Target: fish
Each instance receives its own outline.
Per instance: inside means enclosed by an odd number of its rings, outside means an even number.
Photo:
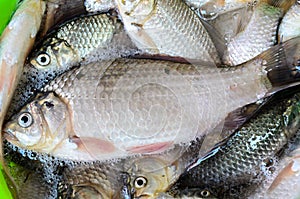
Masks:
[[[181,57],[190,62],[204,61],[212,64],[213,65],[221,65],[221,61],[216,46],[223,46],[222,42],[214,43],[211,38],[214,32],[208,32],[197,16],[183,1],[177,0],[154,1],[142,0],[130,1],[116,0],[117,8],[119,14],[124,24],[125,29],[132,40],[135,44],[142,52],[150,54],[157,54],[176,57]]]
[[[124,56],[137,53],[136,47],[132,44],[130,39],[123,30],[123,26],[119,20],[114,16],[107,14],[96,14],[98,15],[83,16],[64,23],[60,26],[49,33],[41,42],[36,45],[25,66],[16,90],[13,97],[9,112],[6,117],[7,119],[15,112],[19,111],[35,92],[41,89],[45,84],[64,72],[84,62],[88,62],[98,60]]]
[[[128,171],[130,174],[131,180],[130,178],[131,188],[132,186],[134,191],[133,194],[134,198],[157,198],[157,194],[165,191],[172,182],[176,176],[181,171],[176,165],[168,164],[161,158],[141,157],[136,160]]]
[[[126,157],[137,154],[153,154],[162,152],[177,144],[188,144],[192,140],[205,135],[225,118],[231,111],[270,95],[281,89],[298,84],[297,57],[299,57],[299,38],[295,38],[272,48],[250,62],[240,67],[234,68],[213,68],[209,66],[178,63],[166,61],[143,59],[117,59],[91,63],[74,69],[53,80],[45,86],[35,99],[23,107],[10,121],[5,124],[4,133],[6,139],[17,146],[67,159],[87,161]]]
[[[262,108],[261,112],[247,122],[244,126],[239,129],[227,139],[216,145],[216,147],[204,156],[197,159],[194,163],[190,164],[174,184],[170,186],[168,193],[179,198],[181,195],[192,196],[198,196],[206,198],[214,197],[221,198],[235,198],[246,197],[251,194],[254,188],[258,186],[265,179],[270,175],[275,172],[276,164],[279,158],[282,149],[286,146],[288,142],[297,132],[300,126],[299,120],[300,116],[300,103],[299,93],[287,98],[276,101]]]
[[[288,8],[292,5],[292,1],[269,0],[266,2],[262,1],[254,7],[253,13],[248,24],[244,25],[240,25],[243,27],[237,35],[231,39],[228,43],[222,59],[224,64],[232,66],[241,64],[253,58],[277,43],[277,30],[279,23],[279,21]]]
[[[296,37],[300,35],[300,27],[298,21],[299,23],[300,17],[300,2],[298,1],[296,1],[294,5],[289,9],[283,18],[280,24],[278,32],[278,40],[281,42],[283,42],[289,39]]]
[[[118,162],[115,163],[111,161],[109,162],[98,162],[80,163],[78,162],[66,165],[63,171],[62,179],[60,180],[58,188],[58,198],[65,199],[74,198],[78,199],[95,198],[116,198],[117,190],[119,190],[121,186],[123,181],[120,180],[121,172],[118,168],[120,167]]]
[[[131,158],[126,158],[123,165],[122,169],[127,176],[128,182],[127,186],[126,186],[128,190],[131,190],[132,198],[157,198],[161,196],[167,189],[172,183],[174,183],[179,176],[184,170],[188,164],[194,160],[198,155],[199,147],[203,144],[203,137],[194,141],[187,147],[183,145],[177,145],[173,148],[162,153],[151,155],[147,155],[139,156]]]
[[[38,30],[42,20],[42,17],[45,11],[45,3],[41,1],[37,0],[28,0],[20,4],[18,8],[13,15],[11,20],[7,26],[4,30],[1,35],[0,42],[0,132],[2,132],[2,127],[6,113],[8,109],[12,96],[23,69],[23,64],[25,60],[27,55],[32,47]],[[11,192],[14,196],[14,185],[10,178],[6,167],[3,163],[4,161],[2,152],[1,150],[0,155],[1,173],[7,176],[6,181],[9,185],[10,183]],[[1,186],[6,187],[6,184],[1,184]],[[0,144],[0,148],[2,148],[2,142]],[[2,133],[0,136],[1,140],[2,140]]]

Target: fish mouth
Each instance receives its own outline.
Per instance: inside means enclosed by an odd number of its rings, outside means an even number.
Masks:
[[[10,129],[4,129],[3,132],[3,138],[6,140],[11,142],[12,141],[18,141],[17,137],[14,135],[12,130]]]

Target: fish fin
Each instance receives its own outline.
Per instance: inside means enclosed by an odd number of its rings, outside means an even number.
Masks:
[[[271,96],[264,98],[254,103],[249,104],[243,107],[241,107],[235,110],[228,114],[225,120],[221,135],[221,138],[225,139],[226,138],[230,136],[234,131],[238,129],[249,120],[252,116],[256,115],[259,110],[266,104],[270,102],[274,95],[271,95]]]
[[[255,7],[251,6],[248,6],[242,9],[241,10],[240,15],[238,19],[237,33],[243,32],[246,28],[249,23],[253,13],[253,8]]]
[[[265,98],[257,102],[239,108],[229,113],[225,119],[207,133],[201,146],[199,150],[199,155],[200,157],[204,155],[208,152],[221,145],[238,129],[260,110],[260,108],[264,106],[267,103],[269,103],[273,97],[273,95],[270,96]]]
[[[77,146],[79,150],[88,152],[92,157],[95,157],[100,154],[97,153],[103,154],[107,154],[112,153],[116,151],[114,144],[108,141],[97,138],[87,137],[82,137],[72,136],[74,137],[70,138],[71,142],[75,143]]]
[[[296,37],[285,42],[272,47],[255,58],[255,60],[261,60],[265,71],[267,72],[267,76],[268,80],[272,87],[273,88],[269,91],[269,95],[280,90],[300,84],[300,37]]]
[[[160,60],[169,61],[178,63],[182,63],[186,64],[190,63],[190,61],[185,59],[185,58],[180,57],[176,57],[167,55],[159,54],[148,54],[144,53],[142,54],[130,55],[129,58],[134,59],[143,59]]]
[[[221,35],[219,32],[219,31],[206,21],[200,18],[199,18],[202,23],[204,27],[207,31],[217,50],[218,54],[218,55],[220,58],[224,56],[223,55],[226,49],[226,41]]]
[[[146,154],[153,153],[158,153],[162,152],[166,150],[172,146],[173,142],[161,142],[157,143],[145,145],[132,147],[131,147],[126,150],[132,153],[144,153],[142,154],[148,153]]]
[[[297,1],[293,0],[265,0],[265,2],[274,7],[276,7],[280,8],[285,12],[293,5],[295,5],[293,4]],[[263,0],[262,2],[264,2]]]

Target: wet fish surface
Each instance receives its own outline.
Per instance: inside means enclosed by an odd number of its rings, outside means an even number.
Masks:
[[[253,13],[248,24],[244,25],[242,23],[243,29],[234,37],[230,40],[227,46],[227,50],[224,52],[223,61],[224,63],[232,66],[241,64],[251,59],[269,48],[277,43],[277,30],[279,23],[280,18],[282,17],[286,9],[290,7],[292,1],[285,1],[271,0],[266,2],[262,1],[253,7]]]
[[[300,19],[300,1],[296,1],[296,3],[288,10],[286,14],[283,18],[279,27],[278,33],[278,37],[279,41],[283,42],[289,39],[296,37],[300,35],[300,27],[299,23]]]
[[[7,118],[22,107],[35,92],[42,88],[45,84],[64,72],[84,62],[88,62],[105,59],[130,55],[138,52],[136,48],[132,43],[130,39],[124,31],[122,23],[116,17],[109,14],[96,14],[98,15],[83,16],[72,20],[63,24],[51,32],[39,43],[35,47],[29,58],[28,62],[25,66],[20,81],[14,94],[10,109],[10,113],[7,116]]]
[[[263,55],[241,67],[233,69],[229,68],[222,69],[164,61],[140,59],[119,59],[92,63],[75,69],[50,82],[37,97],[20,111],[5,127],[7,139],[18,146],[68,159],[87,160],[114,158],[140,153],[144,154],[161,152],[176,144],[182,143],[187,144],[191,141],[206,134],[224,119],[228,113],[247,104],[251,103],[276,91],[276,87],[282,88],[284,83],[290,84],[297,80],[297,70],[291,67],[297,52],[297,38],[268,51]],[[283,65],[287,60],[291,62],[289,66]],[[287,55],[292,56],[292,61],[287,56]],[[218,109],[218,116],[214,113]],[[70,153],[65,153],[66,149]],[[268,68],[267,64],[271,64]]]
[[[299,120],[300,114],[300,109],[299,93],[290,98],[265,106],[260,114],[253,118],[246,124],[223,143],[218,146],[204,157],[199,159],[188,167],[185,173],[180,176],[178,181],[170,188],[169,192],[175,196],[187,195],[188,196],[197,196],[207,198],[213,197],[224,198],[240,198],[242,193],[245,197],[253,192],[253,186],[260,184],[266,177],[274,172],[276,163],[281,151],[287,144],[290,138],[296,134],[300,126]],[[239,192],[244,185],[244,193]]]
[[[220,66],[220,58],[217,50],[209,34],[197,16],[183,1],[177,0],[167,0],[149,1],[145,0],[127,1],[118,0],[116,1],[119,14],[121,17],[125,28],[128,34],[137,47],[146,53],[153,54],[160,54],[178,57],[182,57],[190,61],[198,60],[209,62]]]

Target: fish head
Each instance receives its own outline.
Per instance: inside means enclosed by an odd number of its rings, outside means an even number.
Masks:
[[[153,157],[146,157],[142,158],[139,158],[133,162],[127,172],[130,176],[130,186],[132,189],[134,198],[157,198],[158,195],[166,190],[170,184],[172,176],[171,169],[172,171],[172,166],[170,166],[163,160],[159,158]]]
[[[39,95],[31,102],[23,107],[19,113],[12,117],[12,118],[4,127],[4,137],[10,142],[17,146],[31,150],[34,150],[42,152],[49,152],[55,148],[57,144],[58,144],[64,139],[66,130],[66,110],[67,112],[66,106],[59,98],[55,96],[51,93],[44,95]]]
[[[119,12],[123,13],[125,16],[129,16],[134,18],[145,17],[151,14],[155,8],[156,4],[156,0],[117,0],[117,3]]]
[[[66,70],[68,69],[79,61],[79,57],[75,50],[72,47],[67,41],[60,39],[52,38],[46,39],[42,46],[32,53],[31,58],[30,56],[29,62],[33,67],[41,71],[47,71],[52,70],[50,71]]]

